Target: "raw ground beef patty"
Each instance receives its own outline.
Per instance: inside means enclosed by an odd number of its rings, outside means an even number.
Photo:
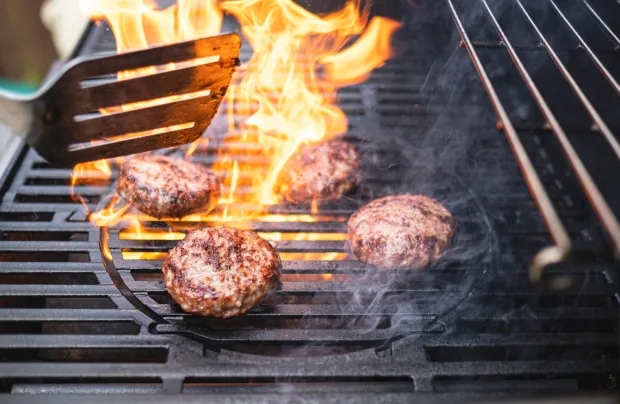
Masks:
[[[450,212],[436,200],[422,195],[397,195],[378,199],[361,208],[352,215],[348,223],[348,236],[351,249],[360,261],[382,268],[421,268],[437,260],[449,245],[456,231],[455,222]]]

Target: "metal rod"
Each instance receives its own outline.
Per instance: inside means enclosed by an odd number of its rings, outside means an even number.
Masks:
[[[541,279],[543,269],[546,265],[563,260],[571,248],[571,241],[565,228],[543,185],[503,105],[461,21],[451,0],[447,0],[458,31],[486,90],[497,114],[504,127],[504,131],[514,153],[518,164],[529,188],[531,194],[543,218],[555,245],[544,249],[537,254],[532,264],[530,279],[537,281]]]
[[[601,72],[613,87],[617,94],[620,95],[620,85],[607,69],[589,46],[566,17],[557,5],[554,0],[548,0],[553,7],[555,8],[559,15],[561,17],[578,40],[581,46],[586,52],[596,65]]]
[[[616,48],[620,48],[620,39],[611,29],[588,2],[587,0],[580,0],[582,4],[592,15],[599,23],[603,29],[609,36],[615,44]]]
[[[520,0],[516,0],[519,6],[520,7],[546,49],[548,53],[577,96],[580,100],[591,117],[615,153],[617,158],[620,159],[620,144],[607,125],[603,120],[568,70],[557,55],[527,11]]]
[[[486,8],[492,22],[501,39],[505,44],[508,52],[516,66],[521,76],[557,138],[586,195],[606,230],[613,242],[616,254],[620,256],[620,227],[612,211],[603,197],[577,153],[570,142],[566,134],[559,123],[517,54],[495,17],[486,0],[481,0]]]

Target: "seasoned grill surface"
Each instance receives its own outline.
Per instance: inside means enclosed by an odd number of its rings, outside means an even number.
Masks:
[[[339,90],[339,103],[351,120],[345,140],[360,149],[364,170],[359,191],[344,200],[321,204],[313,222],[295,221],[299,215],[312,215],[311,206],[275,205],[269,213],[286,216],[290,221],[256,221],[251,228],[262,233],[317,233],[337,236],[346,233],[346,220],[358,207],[378,197],[400,193],[428,194],[448,206],[459,228],[452,247],[443,259],[423,273],[378,273],[353,259],[343,239],[308,241],[289,239],[272,242],[282,257],[282,282],[275,294],[245,316],[229,320],[203,319],[183,313],[167,295],[160,270],[165,254],[177,241],[122,239],[123,228],[113,227],[106,233],[94,228],[70,194],[70,169],[52,168],[32,151],[24,149],[5,178],[0,213],[0,387],[1,393],[224,393],[233,398],[245,393],[259,394],[266,400],[271,394],[294,393],[300,400],[338,393],[357,394],[374,402],[417,399],[441,402],[452,399],[532,395],[545,393],[616,388],[618,352],[616,271],[601,254],[596,263],[557,270],[578,275],[576,286],[563,291],[536,289],[528,280],[528,263],[538,249],[549,244],[549,238],[503,134],[496,130],[496,119],[465,50],[456,48],[458,40],[447,14],[440,12],[449,31],[445,54],[415,37],[421,44],[376,71],[367,83]],[[565,165],[555,160],[544,131],[531,129],[522,139],[571,235],[586,247],[601,245],[603,238]],[[110,185],[102,179],[76,188],[92,209],[106,201],[118,172],[115,168]],[[191,156],[194,161],[211,164],[224,133],[215,123],[211,129],[214,140]],[[85,53],[111,49],[110,33],[98,26],[85,43]],[[114,259],[104,262],[99,243],[107,243]],[[160,253],[148,260],[138,259],[143,252]],[[321,253],[332,253],[336,260],[318,260]],[[178,223],[187,230],[198,226],[198,222]],[[146,222],[147,228],[163,228],[161,222]],[[183,149],[168,154],[182,156]]]

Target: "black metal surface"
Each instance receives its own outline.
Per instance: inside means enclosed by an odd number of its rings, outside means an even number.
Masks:
[[[245,317],[226,321],[202,320],[197,324],[170,305],[159,278],[159,262],[122,259],[122,249],[163,252],[174,243],[118,240],[118,229],[110,229],[110,245],[118,274],[106,270],[99,247],[100,233],[84,216],[81,206],[70,198],[70,170],[52,168],[31,150],[25,151],[6,180],[0,210],[0,393],[97,394],[109,393],[152,394],[181,393],[190,400],[199,392],[234,401],[268,402],[279,397],[311,402],[361,398],[374,402],[481,400],[618,389],[618,301],[617,270],[600,255],[586,266],[557,269],[580,276],[574,287],[564,291],[538,290],[527,281],[527,264],[538,248],[547,244],[549,239],[503,135],[495,129],[496,119],[464,49],[459,49],[448,11],[437,3],[419,14],[433,17],[436,35],[426,40],[428,20],[412,16],[408,33],[415,41],[409,52],[376,71],[367,83],[342,90],[338,99],[350,118],[349,140],[358,143],[364,156],[365,180],[360,193],[341,203],[323,206],[320,213],[345,219],[356,206],[379,195],[405,191],[432,193],[450,206],[459,222],[459,240],[452,256],[415,278],[401,274],[383,285],[352,260],[320,262],[285,259],[282,287],[271,300]],[[531,131],[523,140],[570,233],[588,247],[602,244],[602,238],[564,166],[557,163],[542,131]],[[339,233],[346,227],[344,221],[324,221],[313,223],[255,223],[257,231],[303,231]],[[285,242],[276,243],[280,252],[346,252],[344,242]],[[110,187],[104,182],[77,189],[94,208],[109,193]],[[109,33],[96,32],[86,42],[86,52],[109,48]],[[160,325],[127,299],[128,291],[161,318]],[[195,160],[212,163],[216,142],[196,153]],[[278,213],[309,213],[309,208],[280,207]],[[377,288],[388,293],[388,301],[375,300]],[[331,281],[308,277],[324,274],[334,275]]]

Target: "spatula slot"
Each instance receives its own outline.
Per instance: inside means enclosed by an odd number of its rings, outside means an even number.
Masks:
[[[89,142],[78,143],[70,145],[68,149],[70,151],[75,151],[100,145],[109,143],[122,142],[132,139],[145,138],[184,130],[193,128],[195,126],[195,122],[189,122],[168,127],[164,127],[136,133],[130,133],[100,140],[96,140]]]
[[[115,73],[110,73],[102,75],[86,77],[79,82],[80,87],[84,89],[101,86],[117,82],[125,82],[145,77],[157,75],[166,72],[176,70],[189,69],[193,67],[214,64],[221,60],[220,54],[212,56],[197,58],[192,58],[187,60],[161,65],[148,66],[135,69],[130,69]],[[236,63],[229,60],[225,64]]]
[[[145,110],[154,107],[186,101],[208,96],[211,94],[211,90],[207,89],[188,93],[177,93],[178,95],[159,97],[160,98],[147,99],[130,103],[115,104],[104,108],[103,105],[99,111],[93,110],[83,114],[74,115],[73,120],[76,122],[81,122],[98,119],[104,117],[114,116],[119,120],[119,116],[132,111]]]

